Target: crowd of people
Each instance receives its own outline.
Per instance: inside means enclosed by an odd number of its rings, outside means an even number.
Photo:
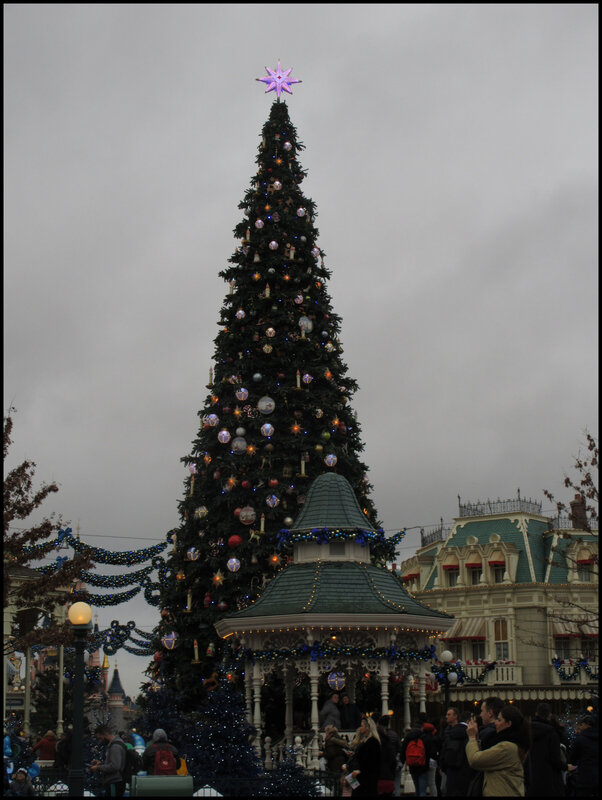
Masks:
[[[391,797],[409,793],[402,788],[402,773],[405,768],[411,777],[415,796],[464,797],[476,796],[579,797],[593,797],[599,794],[597,721],[589,713],[580,717],[570,743],[566,729],[554,716],[549,703],[539,703],[533,716],[527,719],[514,704],[507,704],[497,697],[486,697],[477,709],[466,713],[453,706],[446,710],[444,723],[439,727],[422,712],[401,737],[390,728],[390,715],[363,714],[349,696],[333,693],[321,708],[320,721],[323,732],[323,745],[319,755],[325,767],[339,778],[342,796]],[[122,796],[133,774],[162,775],[186,774],[185,763],[163,729],[156,729],[146,743],[137,733],[114,733],[104,724],[94,730],[94,737],[104,750],[103,760],[94,759],[86,766],[101,778],[106,796]],[[66,775],[70,762],[72,733],[69,729],[58,738],[49,730],[31,747],[39,760],[49,762]],[[8,781],[5,767],[5,796],[33,796],[35,792],[27,768],[19,767]],[[350,739],[340,731],[354,732]]]
[[[103,745],[104,755],[103,760],[94,759],[86,765],[90,772],[99,776],[106,796],[122,797],[133,775],[140,772],[149,775],[166,775],[187,774],[185,762],[174,745],[169,742],[166,731],[160,728],[153,731],[152,737],[143,748],[135,743],[145,740],[130,733],[114,733],[107,725],[99,724],[93,732],[94,739],[99,745]],[[53,763],[53,767],[66,779],[70,764],[72,731],[68,729],[58,740],[54,732],[49,731],[32,746],[32,750],[39,760]],[[18,768],[10,779],[7,774],[5,762],[5,779],[4,792],[5,796],[35,796],[35,791],[28,770],[24,767]]]
[[[587,714],[580,717],[571,743],[564,727],[553,714],[549,703],[539,703],[533,716],[527,719],[513,703],[507,704],[498,697],[489,697],[483,700],[478,710],[465,713],[454,707],[447,708],[441,732],[422,712],[401,738],[389,726],[390,716],[363,715],[349,698],[333,692],[320,711],[321,726],[324,732],[324,744],[319,754],[326,769],[340,776],[342,796],[389,797],[402,795],[402,772],[404,768],[410,773],[416,796],[460,797],[474,796],[493,797],[523,796],[534,797],[593,797],[599,794],[598,757],[598,730],[593,717]],[[350,742],[340,731],[354,731]],[[348,725],[349,720],[359,717],[359,726]]]

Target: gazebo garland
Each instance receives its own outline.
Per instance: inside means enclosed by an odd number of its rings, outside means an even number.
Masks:
[[[233,653],[234,661],[238,664],[243,663],[247,660],[265,662],[269,662],[277,660],[303,659],[309,656],[312,661],[334,658],[358,656],[364,658],[375,658],[379,660],[388,660],[391,664],[404,661],[429,661],[435,658],[435,646],[426,647],[421,650],[412,650],[400,649],[393,645],[389,647],[355,646],[335,646],[315,641],[313,645],[304,644],[293,648],[282,648],[261,650],[239,647]]]
[[[287,545],[299,542],[306,542],[313,541],[319,544],[326,544],[332,541],[344,541],[353,539],[361,545],[380,544],[390,543],[396,546],[405,536],[406,532],[403,530],[388,538],[382,528],[375,531],[358,528],[335,530],[331,528],[312,528],[311,530],[301,531],[292,531],[288,529],[282,529],[276,536],[278,550]]]

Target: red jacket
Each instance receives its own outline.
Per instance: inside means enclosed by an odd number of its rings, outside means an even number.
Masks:
[[[43,737],[33,748],[33,752],[39,750],[38,759],[43,760],[49,760],[54,761],[55,757],[57,740],[54,738],[49,738]]]

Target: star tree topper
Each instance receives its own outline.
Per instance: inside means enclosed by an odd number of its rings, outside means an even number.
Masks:
[[[277,69],[275,71],[265,67],[268,76],[255,79],[259,81],[267,84],[266,92],[275,91],[279,100],[281,92],[284,91],[292,95],[290,85],[300,83],[302,81],[288,77],[293,68],[283,71],[280,62],[278,59]]]

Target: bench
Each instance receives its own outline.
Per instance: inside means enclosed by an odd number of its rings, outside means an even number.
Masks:
[[[164,797],[193,796],[193,778],[191,775],[185,776],[165,776],[143,775],[133,775],[131,781],[131,796],[160,796]]]

